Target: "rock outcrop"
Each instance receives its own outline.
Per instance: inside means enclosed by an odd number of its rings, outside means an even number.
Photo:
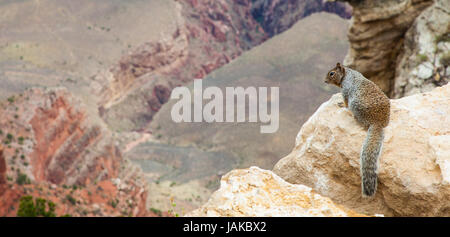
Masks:
[[[391,100],[391,116],[389,126],[385,128],[385,136],[382,154],[379,161],[379,178],[378,191],[373,199],[365,199],[361,198],[360,170],[359,154],[366,132],[355,120],[349,110],[339,107],[337,103],[342,102],[342,94],[336,94],[316,111],[302,127],[296,139],[296,145],[293,151],[275,165],[274,172],[282,178],[291,183],[308,185],[323,196],[329,197],[335,202],[362,213],[369,214],[379,214],[401,216],[450,216],[450,85],[437,88],[430,92],[415,95],[396,100]]]
[[[395,78],[393,91],[393,95],[397,98],[431,90],[437,86],[441,86],[448,83],[450,79],[450,69],[448,69],[450,62],[450,1],[442,0],[436,0],[434,4],[429,7],[420,14],[406,33],[403,48],[397,60],[397,64],[395,70]]]
[[[30,195],[51,200],[56,204],[56,211],[58,215],[69,214],[73,216],[90,216],[147,215],[146,202],[147,191],[139,170],[122,157],[121,153],[115,145],[110,132],[106,129],[94,124],[89,118],[79,100],[75,99],[65,88],[41,89],[30,89],[19,95],[11,97],[0,106],[0,115],[1,139],[4,147],[0,160],[0,179],[6,176],[6,184],[1,195],[0,216],[14,216],[19,203],[19,198],[24,195]]]
[[[436,47],[436,39],[448,38],[449,28],[449,2],[444,0],[402,0],[398,1],[370,0],[359,1],[355,0],[348,1],[353,6],[353,15],[348,36],[350,44],[350,49],[344,63],[348,66],[357,70],[376,83],[388,96],[397,98],[414,93],[430,90],[438,85],[444,85],[448,80],[443,77],[445,73],[443,69],[436,70],[442,65],[438,61],[445,52],[438,53],[436,58],[435,48],[440,49],[446,49],[448,55],[448,47],[441,44],[449,44],[442,42]],[[439,78],[432,79],[436,73],[440,74]]]
[[[265,216],[338,216],[342,217],[349,216],[362,216],[341,206],[334,204],[329,198],[323,197],[318,194],[310,188],[303,185],[296,185],[288,183],[270,171],[264,170],[257,167],[249,167],[251,168],[233,170],[222,177],[220,188],[214,193],[206,204],[199,208],[187,214],[187,216]]]

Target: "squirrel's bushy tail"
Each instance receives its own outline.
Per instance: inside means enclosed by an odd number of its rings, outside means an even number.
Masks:
[[[365,197],[370,197],[374,195],[376,191],[377,187],[377,179],[378,159],[381,153],[384,136],[383,126],[370,125],[368,130],[367,135],[362,148],[360,156],[360,160],[361,168],[360,166],[362,189],[362,195]]]

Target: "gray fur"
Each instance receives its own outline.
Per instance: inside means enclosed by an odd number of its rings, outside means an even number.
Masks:
[[[357,121],[368,130],[367,136],[363,144],[360,155],[360,166],[362,193],[363,197],[371,197],[376,193],[377,185],[378,159],[381,154],[384,135],[383,128],[387,126],[389,122],[390,110],[390,101],[377,85],[366,78],[360,73],[347,67],[343,67],[338,63],[335,68],[330,71],[327,75],[325,82],[337,85],[342,88],[342,94],[346,105],[352,113]]]

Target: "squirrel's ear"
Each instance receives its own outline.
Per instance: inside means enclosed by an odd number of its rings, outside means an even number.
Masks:
[[[340,78],[339,79],[339,83],[340,85],[342,81],[345,76],[345,68],[343,67],[338,63],[337,68],[338,66],[338,69],[342,74]]]
[[[336,67],[340,72],[345,73],[345,70],[343,66],[340,66],[342,65],[338,62],[336,65]]]

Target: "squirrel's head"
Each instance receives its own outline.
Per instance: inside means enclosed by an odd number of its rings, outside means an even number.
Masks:
[[[341,87],[341,82],[345,75],[345,68],[338,62],[336,65],[336,67],[329,71],[326,76],[325,81],[325,83],[329,84],[333,84],[339,87]]]

